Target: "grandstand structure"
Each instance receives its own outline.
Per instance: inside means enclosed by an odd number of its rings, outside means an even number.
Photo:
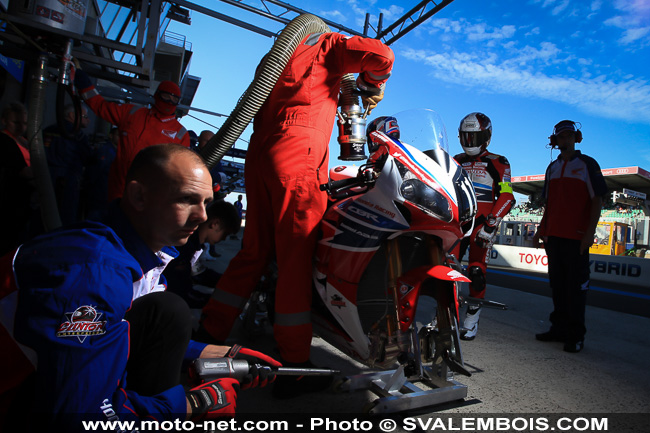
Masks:
[[[650,195],[650,172],[638,166],[631,167],[611,168],[601,170],[610,191],[620,190],[626,188],[645,193]],[[513,176],[512,181],[513,190],[518,193],[530,196],[540,194],[544,184],[545,174],[537,175]]]
[[[650,240],[650,179],[650,172],[638,166],[601,169],[612,199],[602,211],[600,221],[626,223],[633,227],[633,233],[635,233],[635,245],[640,246],[650,246]],[[504,220],[509,221],[516,221],[524,223],[538,223],[542,216],[542,210],[539,206],[545,175],[536,175],[512,176],[512,187],[514,192],[525,195],[529,198],[527,203],[517,205]]]

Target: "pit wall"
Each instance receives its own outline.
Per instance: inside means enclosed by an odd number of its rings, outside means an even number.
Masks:
[[[591,279],[637,286],[650,286],[650,260],[631,256],[617,256],[590,254]],[[502,245],[493,245],[488,266],[490,265],[546,273],[548,266],[547,258],[544,248],[540,249]]]

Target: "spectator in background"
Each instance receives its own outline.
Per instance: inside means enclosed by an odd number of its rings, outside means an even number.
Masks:
[[[87,74],[79,68],[78,62],[74,61],[77,66],[75,77],[75,85],[84,100],[97,116],[117,126],[120,132],[120,140],[115,159],[111,167],[109,177],[109,200],[120,197],[124,191],[126,173],[136,154],[143,148],[162,143],[173,143],[180,144],[186,147],[190,147],[190,138],[186,129],[176,120],[176,108],[180,100],[181,94],[179,86],[171,81],[164,81],[159,84],[154,94],[154,103],[151,108],[141,107],[131,104],[122,104],[106,101],[98,92]]]
[[[220,160],[218,163],[213,166],[210,170],[213,182],[213,189],[215,193],[215,199],[224,199],[227,192],[223,190],[224,184],[227,178]],[[199,154],[201,153],[208,142],[214,135],[213,131],[203,130],[198,137],[197,147]]]
[[[0,215],[0,256],[12,250],[27,239],[28,226],[32,212],[31,200],[34,190],[33,177],[30,165],[30,155],[24,135],[27,127],[27,111],[23,105],[17,102],[12,102],[3,108],[0,118],[3,128],[0,134],[0,204],[2,208]]]
[[[535,235],[533,244],[538,248],[541,240],[548,256],[548,273],[552,294],[554,309],[550,316],[551,327],[549,331],[535,335],[537,340],[546,342],[555,341],[564,342],[564,351],[572,353],[580,352],[584,348],[586,295],[590,285],[589,249],[593,242],[602,206],[603,200],[607,193],[607,187],[599,165],[595,160],[575,149],[575,144],[582,142],[582,133],[574,121],[564,120],[555,125],[550,141],[552,149],[556,147],[561,151],[559,157],[547,167],[542,195],[546,202],[544,213]]]
[[[202,150],[208,142],[214,135],[215,134],[211,131],[207,130],[203,130],[199,135],[198,137],[198,141],[197,145],[199,150]]]
[[[86,219],[97,221],[101,221],[105,218],[108,207],[108,180],[110,167],[115,158],[119,141],[119,131],[117,127],[113,126],[109,132],[109,137],[105,140],[97,144],[92,150],[90,161],[85,171],[83,191],[86,215]]]
[[[81,187],[85,166],[90,162],[91,149],[87,135],[83,131],[89,124],[88,112],[86,108],[82,107],[80,131],[73,131],[74,126],[75,106],[69,105],[64,108],[64,125],[65,131],[61,131],[59,125],[55,124],[43,129],[43,139],[45,151],[56,198],[60,217],[63,225],[68,225],[81,221],[79,207],[81,192]]]
[[[192,130],[188,130],[189,140],[190,140],[190,144],[189,148],[194,151],[198,153],[198,137],[194,131]]]
[[[243,201],[243,197],[240,193],[236,202],[234,202],[234,205],[238,212],[240,219],[244,218],[243,217],[243,206],[242,199]]]
[[[203,266],[198,259],[203,252],[203,245],[206,243],[213,246],[225,239],[231,234],[237,233],[241,225],[241,221],[234,206],[230,203],[221,200],[210,203],[206,209],[207,220],[200,225],[185,245],[178,247],[179,254],[165,269],[163,273],[167,281],[167,290],[177,294],[185,300],[191,308],[202,308],[208,300],[210,295],[195,289],[193,285],[197,284],[214,289],[221,274]]]
[[[226,174],[223,171],[223,167],[220,161],[210,169],[215,200],[222,200],[228,194],[224,189],[224,184],[227,178]],[[204,252],[200,259],[207,261],[213,261],[222,255],[217,252],[215,243],[204,243],[203,248]],[[215,135],[212,131],[204,130],[197,136],[197,151],[200,155],[208,141]]]

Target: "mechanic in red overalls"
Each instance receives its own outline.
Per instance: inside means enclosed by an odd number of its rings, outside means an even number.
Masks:
[[[87,74],[82,69],[77,69],[75,75],[75,85],[86,103],[96,115],[118,127],[120,139],[115,159],[110,168],[108,199],[112,200],[121,196],[125,186],[125,179],[128,169],[136,154],[143,148],[158,144],[171,143],[180,144],[189,148],[190,144],[190,138],[188,132],[178,121],[175,116],[176,108],[180,100],[181,93],[178,85],[171,81],[162,81],[158,86],[154,96],[154,104],[151,108],[143,107],[132,104],[122,104],[106,101],[98,92]]]
[[[284,366],[309,367],[312,328],[310,315],[312,282],[312,262],[317,240],[318,225],[326,209],[327,195],[318,186],[328,180],[328,146],[336,112],[341,78],[348,73],[360,73],[356,84],[373,96],[362,97],[364,106],[374,107],[383,97],[383,87],[391,72],[394,56],[392,50],[378,40],[334,33],[309,34],[297,48],[268,98],[254,119],[254,128],[245,163],[245,184],[247,196],[247,216],[242,248],[219,281],[213,297],[203,311],[202,328],[216,340],[225,340],[244,305],[273,258],[277,258],[278,274],[276,292],[274,333]],[[272,394],[277,398],[288,398],[306,392],[322,390],[331,382],[331,377],[309,377],[279,376]]]
[[[463,257],[469,247],[468,270],[470,281],[470,296],[481,299],[485,298],[487,265],[492,244],[496,235],[499,224],[515,203],[511,182],[511,171],[509,162],[505,157],[489,152],[487,148],[491,141],[492,127],[490,119],[482,113],[475,112],[463,117],[459,127],[459,139],[464,152],[455,156],[456,161],[467,171],[472,181],[476,194],[478,209],[472,234],[461,241],[459,259]],[[469,305],[463,324],[462,339],[473,340],[477,334],[480,311],[480,306]]]

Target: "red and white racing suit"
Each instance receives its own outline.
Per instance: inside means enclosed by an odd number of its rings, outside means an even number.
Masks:
[[[377,88],[389,78],[394,58],[392,50],[378,40],[332,33],[308,35],[296,50],[265,103],[255,117],[254,128],[245,163],[247,203],[246,229],[242,248],[219,281],[213,297],[204,309],[203,328],[216,339],[225,340],[244,305],[273,258],[277,258],[278,276],[276,289],[274,333],[283,361],[301,364],[309,359],[312,331],[310,314],[312,278],[312,262],[317,240],[318,225],[326,209],[327,197],[318,187],[328,179],[328,145],[334,121],[342,76],[348,73],[362,73],[363,81]]]
[[[129,104],[123,104],[107,101],[103,98],[91,83],[89,79],[83,80],[76,79],[75,84],[80,82],[84,84],[79,90],[83,99],[96,115],[118,127],[120,139],[115,159],[110,168],[108,199],[112,200],[122,196],[125,185],[126,174],[136,154],[144,148],[158,144],[175,143],[190,148],[190,137],[186,130],[178,121],[174,115],[166,115],[155,107],[150,108]],[[84,74],[79,69],[76,74]]]
[[[490,215],[498,222],[508,214],[515,202],[511,182],[511,171],[509,161],[503,156],[491,153],[486,150],[476,156],[472,156],[462,153],[454,157],[467,173],[472,181],[476,194],[478,209],[472,234],[460,242],[460,247],[456,249],[456,255],[460,260],[469,246],[469,254],[468,263],[469,277],[472,281],[470,285],[470,296],[483,299],[485,295],[486,281],[485,277],[491,245],[486,246],[482,243],[476,241],[477,234]],[[480,267],[480,274],[476,271],[473,267]]]

